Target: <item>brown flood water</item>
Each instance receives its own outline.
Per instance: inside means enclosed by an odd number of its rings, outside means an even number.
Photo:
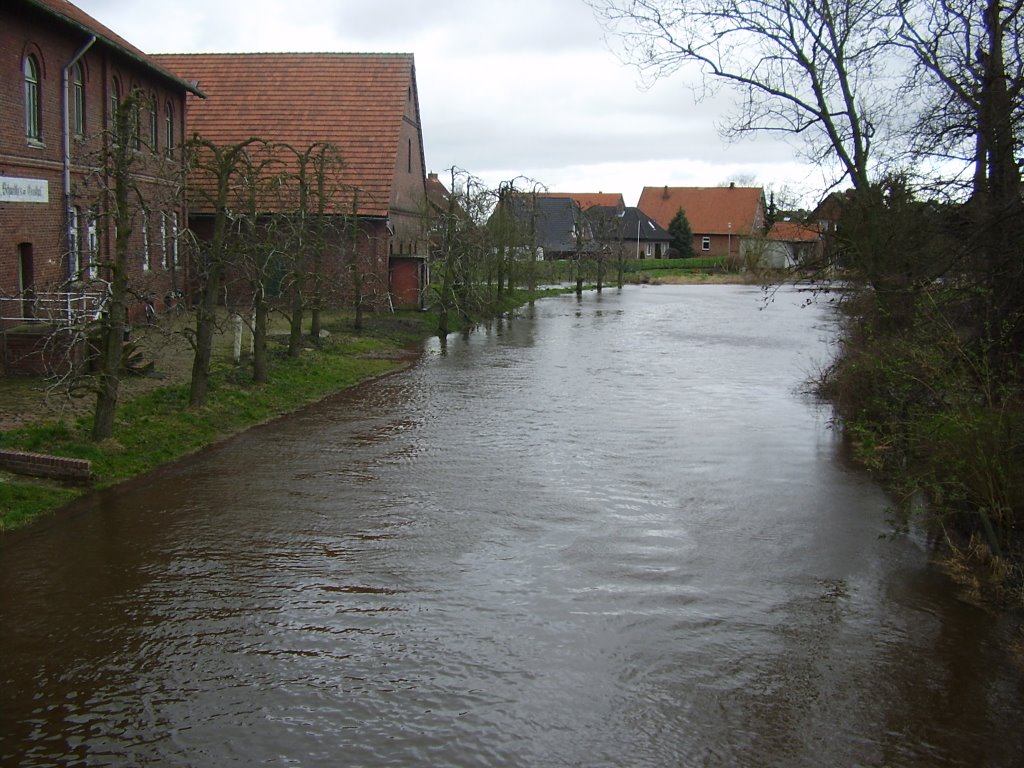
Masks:
[[[764,310],[758,289],[736,286],[666,287],[551,299],[442,347],[432,341],[414,369],[335,398],[119,488],[93,495],[31,530],[0,538],[0,766],[1018,766],[1024,763],[1024,674],[1002,654],[1008,623],[956,598],[918,536],[888,537],[885,494],[846,463],[826,409],[800,393],[801,382],[829,359],[834,331],[827,306],[800,307],[806,295],[784,290]]]

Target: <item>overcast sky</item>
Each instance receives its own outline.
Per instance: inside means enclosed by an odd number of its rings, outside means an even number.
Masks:
[[[445,177],[452,166],[469,171],[489,185],[523,175],[559,192],[622,192],[628,205],[635,205],[643,186],[713,186],[735,180],[802,194],[812,206],[823,186],[821,174],[798,163],[790,145],[768,137],[728,145],[719,138],[715,125],[729,105],[728,98],[695,104],[684,73],[642,90],[636,70],[618,61],[592,11],[582,0],[246,0],[177,0],[167,3],[142,3],[137,0],[73,0],[78,6],[145,52],[410,52],[415,55],[427,168]]]

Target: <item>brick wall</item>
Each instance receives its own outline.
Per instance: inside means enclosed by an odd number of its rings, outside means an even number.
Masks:
[[[5,449],[0,449],[0,468],[13,473],[37,477],[43,477],[82,484],[91,482],[91,463],[87,460]]]
[[[18,293],[21,259],[28,243],[31,247],[32,282],[37,293],[66,285],[69,274],[63,168],[62,71],[89,37],[82,31],[63,26],[39,10],[18,2],[0,5],[0,176],[46,181],[49,190],[47,203],[0,202],[0,296]],[[83,252],[87,250],[89,209],[95,209],[100,263],[109,258],[113,248],[112,233],[102,204],[103,188],[86,173],[88,165],[96,165],[110,119],[110,88],[115,76],[121,84],[122,101],[134,87],[152,96],[158,111],[158,144],[155,155],[146,145],[132,157],[138,178],[152,174],[167,176],[169,166],[180,165],[180,152],[169,164],[165,158],[166,141],[163,111],[169,102],[174,111],[176,144],[184,135],[184,94],[172,82],[98,41],[81,60],[85,89],[84,134],[72,139],[72,201],[82,212],[77,234]],[[182,278],[185,253],[179,248],[179,265],[164,268],[160,217],[151,217],[144,237],[141,213],[133,223],[130,251],[132,258],[130,281],[138,294],[150,290],[161,296]],[[25,88],[22,61],[30,52],[38,61],[42,141],[28,141],[25,130]],[[147,202],[156,209],[178,214],[179,231],[185,229],[185,209],[174,199],[166,183],[146,183],[141,184]],[[149,109],[144,109],[140,121],[143,139],[149,144]],[[133,318],[145,313],[141,302],[129,309]],[[145,244],[149,243],[148,269],[144,269]]]

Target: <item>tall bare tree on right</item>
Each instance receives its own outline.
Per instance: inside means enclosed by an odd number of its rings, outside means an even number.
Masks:
[[[934,193],[970,201],[964,211],[967,268],[975,273],[987,299],[981,309],[985,320],[985,335],[994,354],[990,362],[998,369],[1014,365],[1014,357],[1024,351],[1024,202],[1019,161],[1024,145],[1024,59],[1021,48],[1024,37],[1024,1],[1010,0],[900,0],[903,22],[898,41],[914,58],[918,66],[915,82],[927,97],[912,136],[915,157],[970,170],[965,191],[955,177],[945,176]]]

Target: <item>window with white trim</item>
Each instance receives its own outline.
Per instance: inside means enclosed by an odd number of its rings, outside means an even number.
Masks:
[[[79,229],[81,217],[81,210],[77,207],[72,207],[69,212],[68,233],[68,277],[72,280],[77,280],[79,276],[78,274],[81,259]]]
[[[42,128],[40,92],[40,69],[38,61],[34,55],[28,54],[23,61],[24,92],[25,104],[25,129],[27,139],[31,142],[38,143],[42,141]]]
[[[95,211],[89,210],[86,231],[87,236],[86,253],[87,262],[85,266],[85,276],[90,279],[97,278],[97,269],[99,244],[98,223],[97,217]]]
[[[158,102],[155,94],[151,93],[149,100],[150,116],[149,135],[150,151],[154,154],[158,153],[159,133],[159,115]]]
[[[85,90],[84,73],[80,62],[76,62],[71,72],[72,88],[73,130],[75,135],[80,137],[84,136],[86,128],[85,113],[86,115],[86,97]]]
[[[168,230],[167,214],[163,211],[160,216],[160,231],[161,253],[161,265],[163,269],[167,269],[169,265],[168,258],[168,240],[167,236]]]
[[[701,242],[701,247],[702,251],[709,251],[711,247],[711,240],[710,236],[703,236]]]
[[[120,108],[121,100],[121,87],[120,82],[117,76],[113,76],[111,80],[110,93],[110,126],[113,139],[116,142],[117,115]]]
[[[174,110],[169,100],[165,106],[165,151],[168,158],[173,157],[174,141]]]
[[[178,233],[178,216],[177,212],[170,212],[170,229],[171,242],[170,244],[172,265],[179,266]]]
[[[150,271],[150,251],[149,228],[149,216],[147,211],[143,210],[141,218],[142,238],[142,271]]]

